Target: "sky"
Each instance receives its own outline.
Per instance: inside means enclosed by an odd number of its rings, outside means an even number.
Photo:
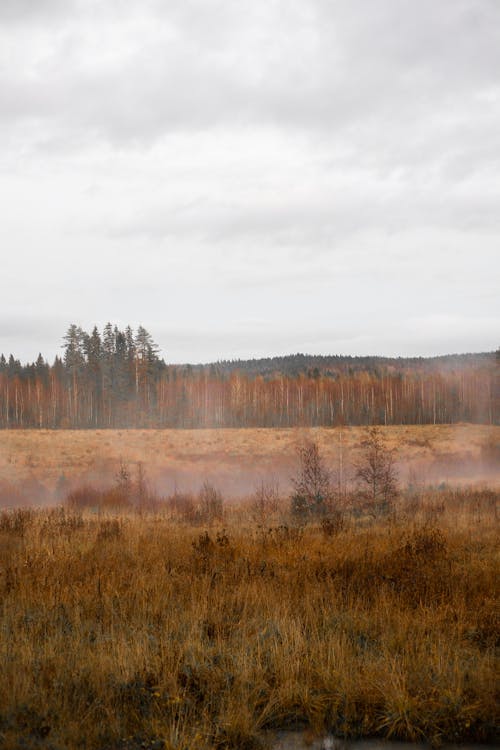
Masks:
[[[0,0],[0,351],[30,362],[41,352],[50,360],[61,351],[62,336],[71,322],[89,330],[110,321],[121,327],[143,325],[150,331],[167,362],[198,362],[296,353],[406,356],[494,350],[500,342],[500,1],[488,0],[105,0]]]

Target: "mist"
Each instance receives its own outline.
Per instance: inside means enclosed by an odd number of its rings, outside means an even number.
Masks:
[[[59,504],[74,489],[89,486],[101,489],[115,486],[122,466],[134,482],[140,465],[151,492],[161,498],[181,493],[195,495],[206,482],[217,488],[228,503],[253,495],[262,483],[276,488],[282,497],[289,496],[299,465],[298,448],[310,440],[317,442],[335,489],[340,482],[346,491],[355,489],[354,468],[366,428],[346,427],[329,429],[257,430],[67,431],[63,433],[28,431],[0,432],[0,504],[4,507],[10,506]],[[500,476],[498,469],[500,428],[475,425],[438,426],[381,428],[387,444],[393,450],[398,484],[404,490],[419,491],[426,487],[480,485],[498,487]]]

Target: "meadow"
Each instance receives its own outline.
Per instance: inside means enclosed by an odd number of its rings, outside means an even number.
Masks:
[[[206,479],[214,483],[230,498],[249,496],[262,480],[278,482],[282,492],[288,491],[297,460],[297,447],[307,438],[316,441],[326,462],[335,472],[342,456],[345,480],[349,481],[349,466],[355,456],[364,432],[362,427],[339,428],[147,430],[0,430],[0,506],[23,505],[27,503],[49,504],[62,499],[68,488],[86,483],[112,483],[121,461],[133,468],[140,461],[160,494],[170,494],[176,489],[195,492]],[[389,446],[397,449],[396,459],[400,481],[404,484],[416,481],[420,484],[468,484],[481,482],[498,486],[500,482],[500,426],[460,424],[456,425],[392,426],[380,428]]]
[[[480,488],[405,490],[386,515],[365,514],[357,507],[355,495],[347,495],[333,516],[301,520],[291,515],[287,498],[263,508],[257,498],[225,503],[215,516],[193,517],[180,495],[150,512],[92,512],[74,507],[6,510],[0,518],[0,662],[0,746],[50,748],[204,750],[211,748],[250,750],[269,746],[272,729],[300,727],[312,733],[331,732],[340,737],[381,737],[433,743],[494,741],[498,725],[497,656],[499,624],[496,603],[498,584],[497,491]]]

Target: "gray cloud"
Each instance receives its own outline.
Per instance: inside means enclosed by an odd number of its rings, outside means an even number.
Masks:
[[[500,182],[500,4],[495,0],[380,0],[280,0],[276,3],[217,0],[114,0],[104,3],[81,0],[4,0],[0,5],[0,197],[5,213],[0,229],[4,285],[0,350],[11,349],[16,335],[30,358],[43,329],[51,336],[70,321],[149,320],[178,344],[173,359],[230,356],[231,346],[240,353],[348,347],[391,353],[410,350],[403,330],[393,327],[394,317],[403,323],[417,353],[424,353],[426,330],[432,352],[497,346],[491,322],[500,320],[497,296]],[[266,327],[248,330],[243,323],[256,306]],[[323,327],[324,319],[340,321],[340,328]],[[164,330],[163,317],[175,320],[175,326]],[[202,338],[195,333],[201,319],[206,323]]]
[[[72,10],[73,3],[69,0],[2,0],[0,7],[0,20],[4,23],[18,23],[24,25],[32,23],[45,23],[55,17],[59,18],[70,10]]]
[[[318,1],[311,3],[257,3],[254,11],[247,3],[145,3],[137,24],[137,3],[124,3],[119,19],[113,3],[114,13],[97,13],[93,3],[56,31],[48,20],[31,47],[27,43],[21,63],[3,72],[3,116],[17,119],[31,117],[49,121],[53,127],[82,129],[91,137],[147,141],[179,129],[215,127],[222,122],[237,124],[267,122],[282,127],[317,129],[326,133],[359,127],[361,136],[382,124],[393,135],[411,141],[416,122],[425,129],[443,115],[448,129],[466,113],[470,122],[470,106],[492,106],[476,100],[479,91],[497,92],[500,57],[500,8],[496,2],[447,0],[441,3],[385,0],[376,4],[364,1],[331,3]],[[45,2],[35,12],[40,19],[44,6],[53,18],[60,4]],[[17,18],[30,17],[26,2],[16,10]],[[19,32],[21,42],[30,36],[30,26]],[[344,136],[356,140],[356,132]]]

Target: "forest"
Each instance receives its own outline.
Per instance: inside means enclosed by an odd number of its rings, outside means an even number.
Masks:
[[[129,326],[122,330],[108,322],[101,333],[95,326],[90,334],[75,324],[70,325],[63,339],[62,355],[49,364],[41,354],[34,363],[24,365],[12,355],[0,357],[0,428],[162,428],[277,427],[351,425],[443,424],[463,422],[498,425],[500,416],[499,381],[500,360],[498,352],[412,359],[375,357],[311,356],[301,354],[250,361],[223,361],[206,365],[165,364],[150,333],[142,325],[135,331]]]

